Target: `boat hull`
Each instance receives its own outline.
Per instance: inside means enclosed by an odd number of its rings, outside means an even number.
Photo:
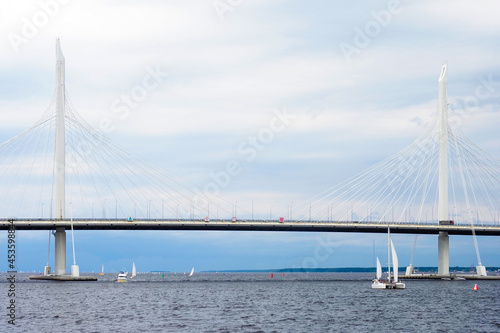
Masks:
[[[405,283],[399,282],[395,283],[394,284],[394,288],[392,289],[406,289]]]
[[[396,282],[398,283],[393,282],[389,283],[381,282],[380,281],[375,279],[372,283],[372,289],[406,289],[405,283],[401,282]]]
[[[373,280],[372,285],[372,289],[385,289],[387,288],[387,284],[379,281],[377,280]]]

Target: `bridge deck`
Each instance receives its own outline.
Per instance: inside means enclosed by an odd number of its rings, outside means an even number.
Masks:
[[[95,220],[75,219],[73,223],[74,230],[218,230],[241,231],[282,231],[305,232],[350,232],[373,233],[386,233],[388,224],[392,233],[421,234],[437,234],[441,231],[445,231],[452,235],[472,235],[472,229],[470,225],[444,225],[419,223],[399,223],[387,222],[383,223],[369,222],[357,222],[337,221],[333,222],[313,221],[288,221],[284,222],[259,220],[245,220],[233,222],[229,220],[213,220],[208,222],[203,220],[135,220],[131,221],[118,219]],[[49,230],[62,227],[70,229],[70,220],[28,219],[15,219],[13,223],[17,230]],[[476,235],[500,236],[500,225],[483,225],[474,227]],[[0,223],[0,230],[8,230],[11,225],[10,220],[2,219]]]

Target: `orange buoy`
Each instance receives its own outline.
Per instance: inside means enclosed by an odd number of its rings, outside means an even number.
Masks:
[[[478,286],[476,283],[473,288],[474,291],[478,291]]]
[[[273,273],[271,273],[271,278],[273,278]]]

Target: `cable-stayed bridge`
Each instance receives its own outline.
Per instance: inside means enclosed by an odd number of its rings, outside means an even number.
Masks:
[[[254,215],[234,202],[198,186],[188,179],[164,169],[160,169],[145,159],[128,152],[88,124],[78,113],[68,98],[65,87],[65,61],[58,39],[56,47],[56,87],[53,99],[43,116],[35,125],[0,146],[0,185],[3,190],[0,205],[0,228],[7,229],[13,224],[18,230],[55,230],[55,275],[66,275],[66,230],[112,230],[210,230],[347,232],[386,233],[389,226],[392,233],[438,234],[439,275],[449,275],[449,235],[472,235],[478,260],[478,274],[486,275],[480,256],[476,235],[500,235],[500,161],[475,145],[459,128],[460,116],[449,112],[447,88],[447,64],[443,65],[439,81],[439,101],[434,125],[409,147],[340,184],[328,189],[307,201],[290,206],[278,215],[269,214],[269,219],[253,219]],[[79,270],[73,257],[72,276],[79,277]],[[51,267],[47,264],[45,275],[51,274]]]

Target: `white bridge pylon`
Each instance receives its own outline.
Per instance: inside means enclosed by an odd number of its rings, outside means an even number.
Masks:
[[[66,160],[66,155],[65,151],[66,147],[65,112],[66,105],[65,100],[65,59],[62,52],[59,39],[57,39],[56,44],[56,127],[55,150],[55,219],[63,220],[66,218],[65,211],[65,184],[66,174],[65,170]],[[66,275],[66,233],[64,228],[57,228],[55,235],[55,275]],[[45,269],[45,274],[51,273],[49,263]]]
[[[438,220],[440,224],[447,224],[451,223],[448,210],[449,194],[448,195],[449,184],[448,180],[449,176],[449,168],[448,126],[448,113],[447,78],[448,76],[447,63],[442,66],[441,74],[438,81],[439,85],[438,109],[439,115],[438,123],[439,125],[439,170],[438,191],[439,195],[438,204]],[[438,275],[449,275],[449,236],[447,232],[440,232],[438,238]]]

